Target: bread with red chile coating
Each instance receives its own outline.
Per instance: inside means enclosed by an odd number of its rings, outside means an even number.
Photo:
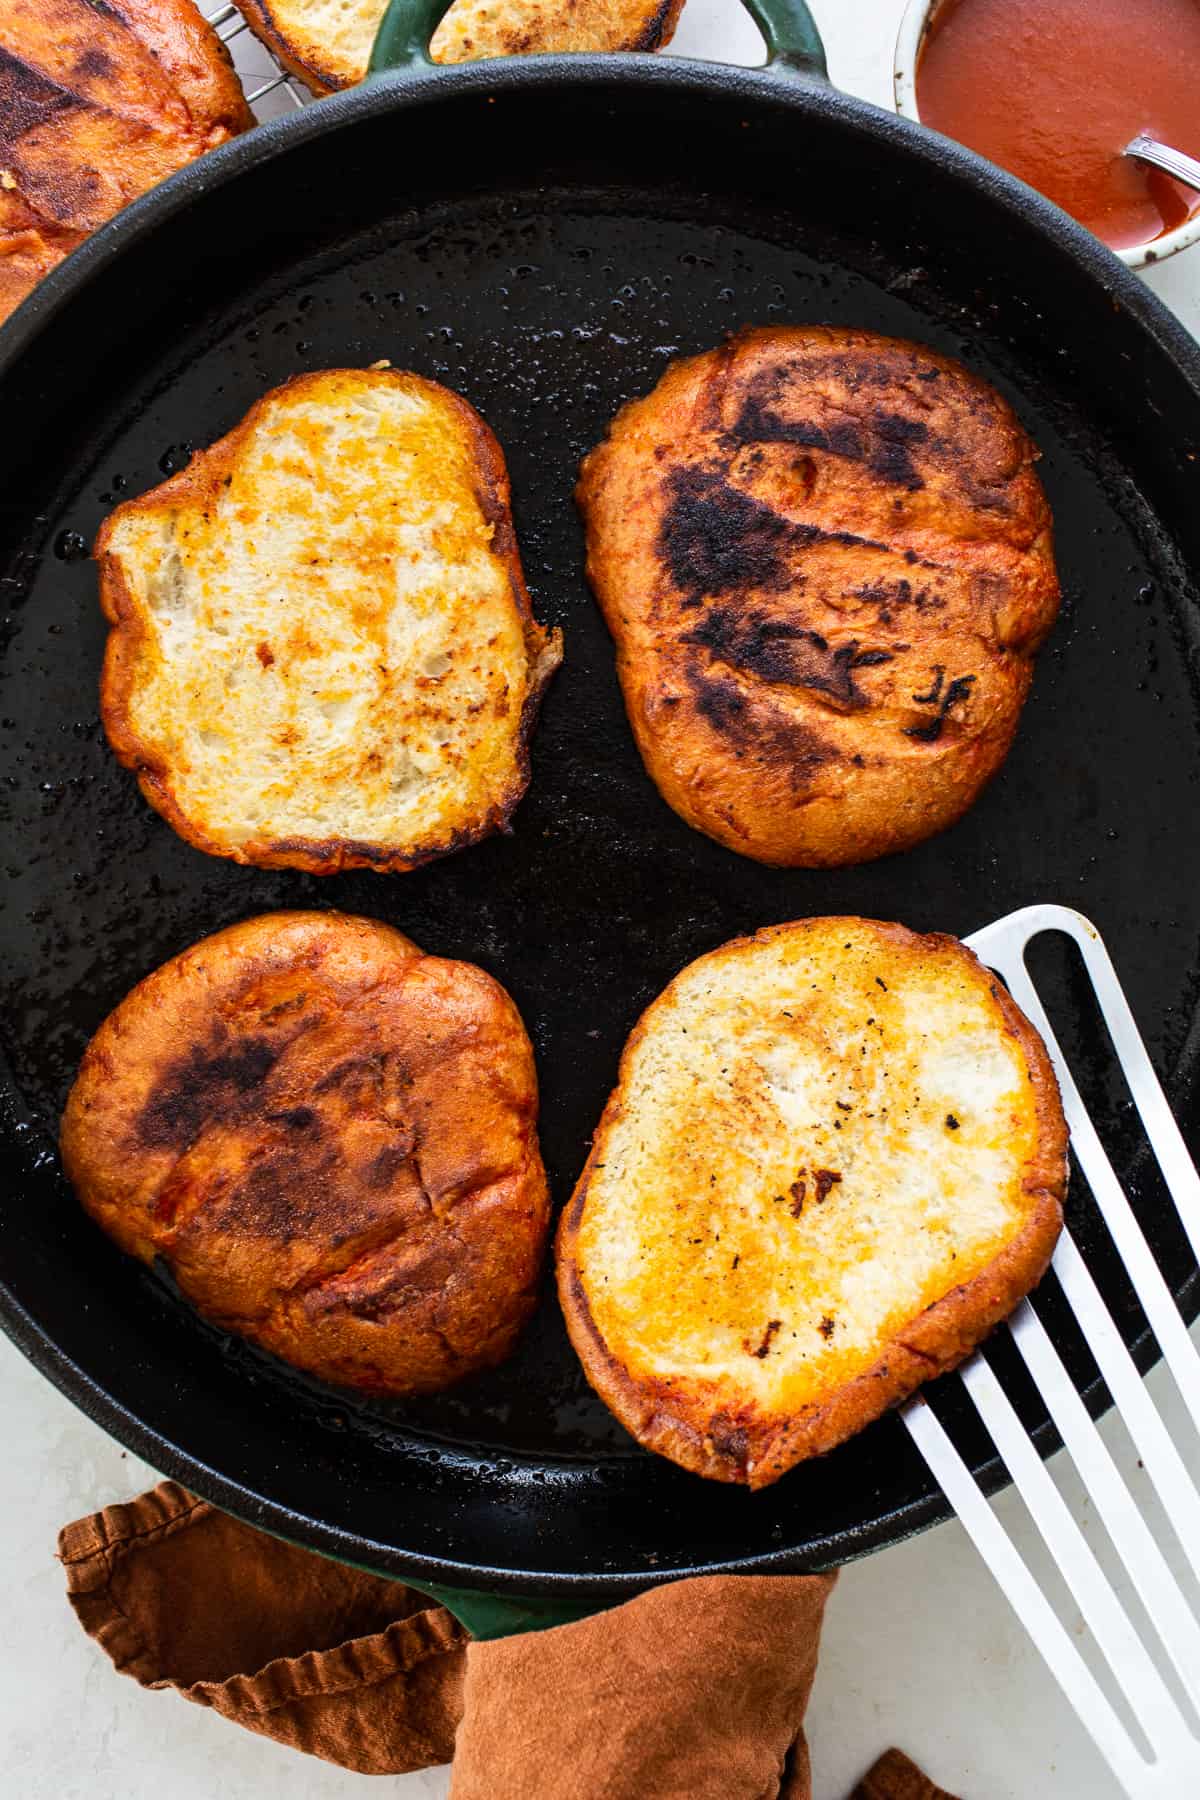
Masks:
[[[1061,1228],[1068,1137],[1055,1078],[1042,1041],[998,980],[958,940],[859,918],[819,918],[771,927],[725,945],[687,966],[648,1008],[627,1043],[614,1090],[557,1237],[558,1286],[569,1332],[592,1386],[640,1443],[701,1476],[762,1488],[802,1460],[833,1449],[931,1377],[958,1364],[1043,1276]]]
[[[102,5],[90,0],[7,0],[0,8],[0,323],[9,315],[44,276],[126,205],[192,161],[255,125],[227,48],[192,0],[121,0]]]
[[[160,1257],[187,1298],[206,1318],[324,1381],[377,1394],[403,1395],[437,1390],[507,1356],[534,1304],[549,1221],[548,1197],[537,1137],[537,1087],[530,1043],[512,1000],[492,977],[470,964],[429,956],[390,926],[333,912],[284,912],[248,919],[199,942],[145,978],[101,1025],[87,1049],[66,1106],[60,1135],[64,1166],[85,1208],[122,1249],[150,1264]]]
[[[652,393],[625,406],[583,464],[577,494],[586,523],[588,575],[613,636],[628,716],[647,770],[666,802],[690,825],[745,856],[776,865],[826,866],[859,862],[909,847],[952,824],[971,806],[1009,751],[1032,678],[1035,654],[1054,622],[1059,600],[1048,504],[1034,469],[1037,450],[1003,398],[958,363],[924,347],[858,330],[783,326],[744,332],[719,348],[671,364]]]

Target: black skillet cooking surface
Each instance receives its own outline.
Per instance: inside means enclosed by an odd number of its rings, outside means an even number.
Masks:
[[[1197,1126],[1193,1052],[1200,950],[1195,810],[1200,767],[1200,612],[1186,569],[1200,566],[1200,411],[1194,354],[1116,261],[1042,205],[956,149],[828,92],[793,93],[775,78],[648,73],[622,57],[615,72],[538,62],[502,83],[480,69],[406,99],[398,86],[344,96],[209,160],[155,197],[82,254],[11,329],[1,378],[0,553],[5,613],[0,708],[0,965],[9,1066],[0,1255],[8,1330],[71,1397],[163,1471],[275,1530],[398,1574],[603,1599],[673,1572],[718,1567],[817,1567],[894,1539],[945,1510],[894,1418],[756,1496],[699,1481],[638,1450],[584,1384],[550,1292],[515,1358],[494,1373],[419,1404],[363,1404],[308,1384],[201,1324],[163,1283],[120,1255],[83,1217],[56,1164],[55,1122],[86,1039],[137,979],[206,933],[267,908],[331,906],[390,920],[434,953],[477,960],[510,988],[532,1032],[543,1087],[542,1142],[558,1201],[570,1192],[632,1023],[680,966],[737,933],[810,914],[848,911],[962,934],[1037,899],[1077,905],[1101,927],[1188,1134]],[[834,872],[773,871],[722,850],[678,821],[645,776],[625,720],[608,637],[584,581],[574,473],[622,401],[651,387],[673,357],[712,345],[740,323],[828,321],[908,335],[962,359],[1005,391],[1041,445],[1065,600],[1009,763],[971,814],[949,833],[904,856]],[[96,709],[103,630],[87,546],[112,503],[149,487],[231,426],[263,391],[298,371],[383,358],[449,383],[481,409],[507,453],[524,562],[539,619],[563,626],[567,651],[533,742],[533,781],[512,832],[409,875],[316,877],[246,870],[188,849],[148,807],[106,747]],[[1125,1098],[1104,1070],[1080,979],[1065,955],[1039,957],[1035,971],[1186,1311],[1188,1260],[1140,1163]],[[1085,1244],[1099,1238],[1081,1189],[1071,1211]],[[978,1470],[989,1450],[963,1426]]]

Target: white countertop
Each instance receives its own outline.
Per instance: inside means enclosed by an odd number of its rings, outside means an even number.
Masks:
[[[255,1800],[282,1787],[297,1800],[340,1800],[369,1791],[414,1800],[445,1796],[449,1776],[437,1770],[374,1785],[250,1735],[170,1694],[149,1694],[115,1673],[102,1653],[82,1635],[67,1605],[53,1546],[60,1524],[152,1485],[157,1477],[86,1420],[0,1338],[0,1440],[9,1445],[0,1465],[0,1582],[7,1597],[0,1641],[0,1792],[9,1800]],[[1118,1791],[958,1526],[951,1523],[848,1569],[831,1604],[809,1720],[817,1800],[842,1800],[873,1756],[893,1741],[908,1750],[941,1783],[968,1800],[1025,1800],[1042,1791],[1056,1800],[1118,1800]],[[903,0],[813,0],[839,87],[889,105],[891,53]],[[758,59],[756,34],[733,0],[690,0],[675,45],[682,52],[748,63]],[[1150,283],[1192,329],[1200,333],[1200,247],[1154,270]],[[1022,1550],[1038,1565],[1031,1530],[1011,1492],[998,1507]],[[1131,1449],[1109,1419],[1105,1435],[1133,1486],[1140,1480]],[[1182,1424],[1182,1408],[1160,1370],[1150,1378],[1170,1423]]]

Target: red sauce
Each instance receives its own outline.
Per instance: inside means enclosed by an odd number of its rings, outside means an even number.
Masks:
[[[970,147],[1035,187],[1116,248],[1143,244],[1179,225],[1200,208],[1200,195],[1120,152],[1140,130],[1194,156],[1200,156],[1200,0],[946,0],[927,35],[917,70],[917,102],[922,122]]]

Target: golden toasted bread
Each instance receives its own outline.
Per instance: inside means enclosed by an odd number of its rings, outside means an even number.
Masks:
[[[908,847],[952,823],[968,809],[1010,748],[1040,646],[1059,606],[1049,511],[1033,466],[1037,452],[1004,400],[948,358],[911,344],[858,331],[786,327],[748,331],[719,349],[672,365],[651,395],[626,406],[584,464],[577,494],[587,522],[588,574],[612,632],[630,721],[648,771],[669,804],[690,824],[731,849],[770,864],[821,866],[852,863]]]
[[[393,1395],[437,1389],[505,1356],[532,1307],[550,1214],[536,1131],[537,1093],[532,1053],[519,1013],[500,985],[477,967],[429,956],[386,925],[334,913],[297,913],[256,917],[209,937],[142,980],[105,1022],[89,1045],[66,1107],[61,1134],[63,1162],[85,1208],[124,1250],[148,1263],[161,1258],[188,1299],[208,1318],[317,1377],[340,1385]]]
[[[927,1379],[962,1360],[1044,1274],[1060,1229],[1068,1139],[1055,1079],[1041,1040],[1000,984],[958,940],[856,918],[820,918],[766,929],[703,956],[679,974],[637,1024],[558,1238],[558,1284],[569,1332],[592,1386],[641,1444],[706,1477],[762,1488],[797,1463],[835,1447]]]
[[[159,181],[254,123],[224,46],[190,0],[107,0],[103,7],[85,0],[6,0],[0,8],[0,320],[9,315],[41,277],[118,210]]]
[[[508,478],[499,446],[476,412],[459,396],[422,377],[381,369],[329,371],[300,376],[262,398],[234,430],[161,487],[116,508],[97,538],[102,604],[111,623],[100,703],[108,738],[121,761],[136,771],[146,797],[192,845],[239,862],[327,873],[350,867],[403,871],[504,827],[529,782],[527,743],[544,685],[561,658],[561,640],[533,620],[511,521]]]
[[[653,51],[670,41],[684,0],[537,0],[454,0],[432,37],[433,60],[446,63],[541,52]],[[365,76],[371,51],[388,0],[240,0],[242,13],[280,62],[318,95],[356,84]]]

